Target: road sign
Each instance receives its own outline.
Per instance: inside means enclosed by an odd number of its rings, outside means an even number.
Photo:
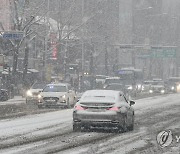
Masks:
[[[5,39],[10,39],[17,40],[21,40],[23,37],[23,32],[21,31],[3,31],[2,33],[2,37]]]
[[[177,53],[176,48],[155,48],[157,49],[153,48],[149,51],[149,53],[138,55],[138,58],[143,58],[141,59],[146,58],[151,58],[149,57],[156,58],[176,58],[176,51]]]
[[[176,49],[152,49],[151,56],[151,57],[160,58],[175,58],[176,56]]]

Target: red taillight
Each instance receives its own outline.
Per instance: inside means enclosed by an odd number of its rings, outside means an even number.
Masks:
[[[113,107],[108,109],[108,110],[114,111],[118,111],[120,109],[117,107]]]
[[[81,105],[76,105],[75,108],[77,110],[84,110],[86,109],[80,106]]]

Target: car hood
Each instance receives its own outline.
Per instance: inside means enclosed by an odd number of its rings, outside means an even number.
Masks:
[[[153,85],[152,88],[164,88],[164,86],[160,85]]]
[[[41,92],[40,95],[42,95],[44,97],[58,97],[62,96],[66,94],[66,92]]]
[[[39,92],[43,90],[44,89],[30,89],[31,92]]]

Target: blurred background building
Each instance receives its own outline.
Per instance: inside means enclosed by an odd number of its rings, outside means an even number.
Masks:
[[[21,4],[27,3],[28,7],[26,17],[28,20],[32,15],[36,18],[42,18],[29,28],[37,35],[33,35],[29,41],[29,47],[28,68],[38,70],[42,75],[47,74],[48,81],[53,76],[58,76],[63,77],[72,72],[72,65],[76,66],[76,75],[89,74],[93,75],[98,74],[114,75],[116,70],[123,67],[133,67],[143,69],[145,78],[159,77],[164,79],[170,76],[179,76],[179,55],[180,11],[180,0],[91,0],[48,0],[44,1],[40,0],[35,1],[15,0]],[[1,0],[0,13],[0,30],[13,30],[13,19],[15,12],[13,5],[14,0]],[[23,64],[24,58],[24,45],[23,43],[19,53],[18,64],[18,69],[22,70],[24,66]],[[2,37],[0,47],[1,53],[7,53],[4,51],[9,51],[8,54],[12,55],[11,49],[4,48]],[[35,14],[34,13],[39,6],[40,11]],[[23,5],[19,5],[18,7],[19,11]]]

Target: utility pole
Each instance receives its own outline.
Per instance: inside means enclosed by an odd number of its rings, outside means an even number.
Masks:
[[[137,43],[135,41],[136,37],[135,39],[136,35],[135,30],[136,30],[135,23],[135,13],[136,15],[135,8],[135,4],[134,0],[132,0],[132,44],[133,44]],[[135,59],[135,51],[134,48],[131,52],[131,59],[132,65],[135,69],[135,62],[136,64]]]
[[[66,39],[65,50],[64,63],[64,79],[66,79],[67,71],[67,58],[68,44],[68,35]]]
[[[13,55],[13,63],[12,78],[12,83],[16,84],[17,78],[17,67],[18,59],[20,44],[20,40],[15,40],[15,45]],[[15,25],[14,24],[14,29],[18,30],[19,32],[21,29],[20,25],[21,26],[19,21],[18,12],[17,4],[14,0],[14,5],[15,9],[14,7],[15,11],[14,11],[15,13],[16,23],[14,23]]]
[[[28,66],[28,62],[29,50],[29,34],[28,36],[25,40],[25,52],[23,66],[23,82],[24,86],[27,84],[26,81],[27,83],[26,78]]]
[[[46,62],[47,64],[46,59],[47,61],[46,56],[47,52],[48,48],[47,50],[48,46],[47,47],[48,43],[48,38],[49,34],[48,36],[49,32],[49,9],[50,3],[49,5],[49,0],[47,0],[47,17],[45,19],[45,38],[44,42],[45,40],[44,45],[43,60],[43,66],[44,68],[43,69],[44,73],[42,79],[47,80],[47,68],[46,64],[47,66]]]
[[[85,32],[84,34],[84,29],[82,26],[82,50],[81,57],[82,55],[81,60],[81,72],[82,76],[80,81],[81,85],[80,83],[81,87],[81,90],[85,89],[84,88],[84,81],[83,83],[84,77],[84,55],[85,49],[84,42],[84,38]],[[81,7],[82,11],[81,9],[82,18],[82,22],[83,24],[84,12],[84,0],[82,0]]]
[[[107,44],[105,44],[105,75],[108,75],[108,57]]]
[[[109,74],[108,65],[108,51],[107,47],[108,41],[108,36],[106,36],[105,39],[104,43],[106,44],[104,46],[105,50],[104,48],[105,52],[104,62],[105,68],[105,75],[108,75]]]

